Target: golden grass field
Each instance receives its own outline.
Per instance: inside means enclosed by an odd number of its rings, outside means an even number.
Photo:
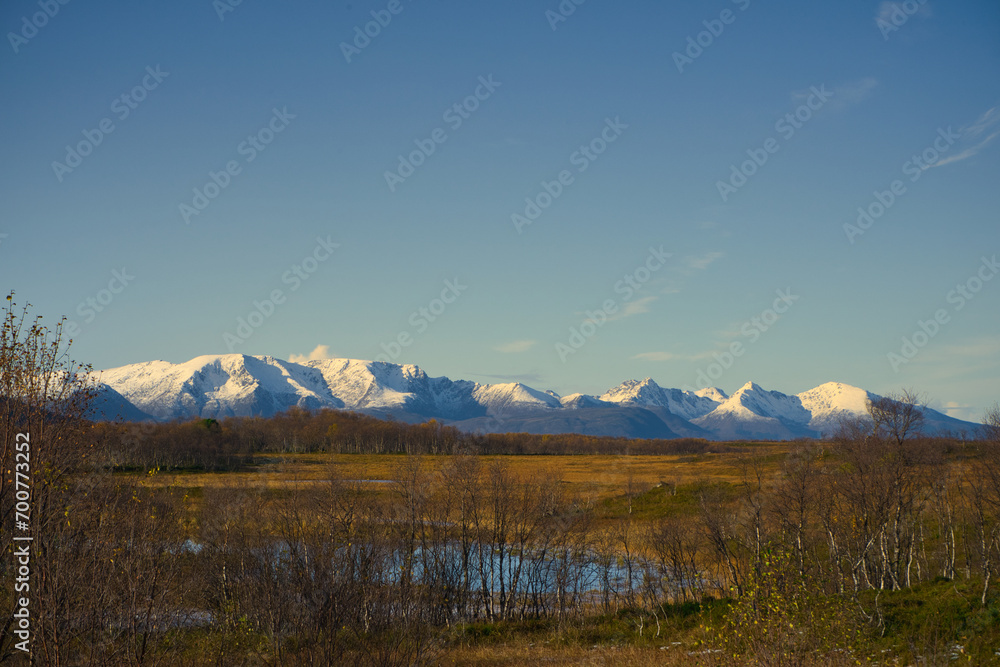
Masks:
[[[651,487],[661,483],[683,485],[695,483],[738,482],[742,477],[741,460],[749,456],[762,457],[776,469],[792,445],[785,443],[768,443],[743,446],[726,452],[689,455],[647,455],[483,456],[484,465],[497,458],[509,465],[512,473],[520,477],[541,475],[578,489],[598,488],[602,494],[623,489],[628,485]],[[271,488],[293,488],[302,484],[326,482],[332,478],[374,482],[397,479],[400,467],[408,460],[404,455],[314,454],[257,454],[250,470],[243,472],[209,473],[174,472],[153,474],[148,477],[148,483],[156,486],[217,487],[250,485]],[[449,455],[424,455],[418,458],[428,471],[438,471],[454,458]]]

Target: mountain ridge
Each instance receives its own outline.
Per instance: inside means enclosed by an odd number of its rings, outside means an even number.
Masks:
[[[518,382],[490,384],[430,376],[417,366],[353,359],[314,360],[298,363],[267,356],[225,354],[200,356],[178,364],[157,360],[121,366],[92,374],[109,403],[125,420],[167,420],[211,417],[268,416],[292,408],[349,410],[416,421],[435,419],[471,431],[524,430],[539,433],[571,432],[629,437],[703,437],[713,439],[787,439],[830,436],[843,418],[865,417],[865,402],[878,396],[863,389],[838,382],[828,382],[801,393],[791,395],[763,388],[751,380],[730,396],[717,387],[693,391],[662,387],[651,378],[625,381],[598,396],[575,394],[563,397],[551,391],[541,391]],[[969,432],[979,427],[924,407],[926,432]],[[115,418],[105,408],[103,418]]]

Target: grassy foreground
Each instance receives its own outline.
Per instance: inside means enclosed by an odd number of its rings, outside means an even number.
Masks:
[[[732,600],[709,597],[699,602],[660,605],[658,609],[630,608],[561,620],[557,618],[461,623],[444,628],[429,644],[428,661],[444,665],[655,665],[744,664],[743,660],[727,654],[726,632],[733,632],[734,607]],[[783,443],[733,443],[714,453],[687,455],[601,456],[520,456],[482,457],[502,459],[514,476],[544,476],[592,505],[601,525],[612,526],[625,519],[640,527],[667,516],[695,518],[698,492],[709,487],[733,491],[746,483],[748,457],[754,458],[759,476],[778,479],[788,455],[800,445]],[[1000,664],[1000,597],[990,591],[988,605],[981,605],[982,580],[974,577],[957,580],[939,578],[895,591],[863,591],[859,603],[869,615],[876,609],[882,620],[862,630],[852,655],[796,664]],[[359,493],[390,501],[399,491],[396,481],[412,458],[400,455],[310,454],[256,454],[252,465],[239,472],[123,473],[154,489],[183,492],[189,503],[189,519],[196,524],[206,495],[225,489],[258,488],[266,495],[285,497],[324,488],[331,479],[348,480]],[[431,478],[445,469],[452,456],[420,456],[419,463]],[[188,657],[195,662],[204,648],[194,635],[186,639]],[[774,664],[792,664],[779,659]]]

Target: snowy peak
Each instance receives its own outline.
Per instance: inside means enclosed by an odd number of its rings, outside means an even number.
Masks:
[[[805,425],[810,421],[811,415],[802,405],[798,397],[786,395],[776,391],[769,391],[752,382],[748,382],[714,410],[706,415],[692,420],[696,425],[729,439],[762,437],[778,439],[788,439],[810,434]]]
[[[268,416],[295,406],[309,409],[330,408],[400,413],[449,419],[461,419],[484,415],[488,411],[523,411],[561,407],[559,397],[538,391],[519,383],[488,385],[430,377],[417,366],[351,359],[315,360],[300,364],[279,360],[272,357],[233,354],[204,356],[179,364],[160,361],[135,364],[95,374],[98,380],[120,394],[138,409],[159,419],[261,415]]]
[[[512,410],[521,411],[540,409],[559,408],[561,404],[559,399],[551,394],[538,391],[520,383],[507,383],[492,385],[477,385],[471,394],[476,402],[485,407],[492,414],[498,414],[508,412]]]
[[[564,408],[575,409],[591,407],[608,407],[609,404],[595,397],[580,393],[576,393],[561,398],[560,403]]]
[[[877,396],[863,389],[838,382],[829,382],[797,395],[805,409],[812,415],[808,427],[825,434],[831,434],[845,417],[859,417],[867,414],[867,402]]]
[[[867,407],[867,401],[875,396],[863,389],[838,382],[829,382],[797,395],[806,409],[814,413],[838,410],[846,410],[854,412],[864,412]]]
[[[777,391],[769,391],[752,382],[748,382],[723,403],[717,410],[728,411],[747,411],[757,416],[775,418],[799,424],[807,424],[811,417],[810,413],[802,407],[801,400],[796,396],[789,396]]]
[[[482,428],[484,418],[502,416],[507,423],[539,433],[580,432],[662,438],[666,434],[723,439],[785,439],[831,435],[845,417],[866,417],[868,400],[878,397],[857,387],[833,381],[793,396],[770,390],[750,381],[730,396],[716,388],[689,391],[663,388],[650,378],[627,381],[597,397],[577,393],[562,397],[551,391],[542,392],[520,383],[486,385],[443,377],[430,377],[417,366],[351,359],[314,360],[300,364],[265,356],[232,354],[201,356],[179,364],[161,361],[139,363],[94,373],[102,398],[94,413],[103,418],[172,420],[196,417],[269,416],[296,406],[305,409],[345,409],[417,421],[434,418],[456,424],[460,428]],[[925,432],[975,433],[979,425],[958,421],[931,409],[924,409]]]
[[[728,399],[728,396],[721,389],[714,387],[701,389],[695,392],[695,396],[706,398],[716,402],[721,403]]]
[[[348,359],[331,359],[318,361],[308,361],[305,365],[319,373],[330,395],[345,406],[357,409],[383,409],[396,408],[416,402],[423,403],[421,394],[427,390],[428,378],[418,367]]]
[[[609,390],[598,399],[602,401],[619,405],[646,407],[662,407],[674,414],[689,420],[705,415],[715,409],[726,395],[717,389],[695,392],[685,391],[678,389],[664,389],[651,379],[647,378],[641,381],[629,380]]]
[[[227,416],[270,413],[296,405],[304,407],[317,407],[328,402],[330,397],[318,379],[297,371],[302,367],[268,357],[254,357],[239,354],[200,356],[182,364],[159,361],[131,365],[97,373],[97,379],[114,389],[139,409],[159,419],[195,416]]]
[[[611,403],[643,406],[653,406],[666,407],[667,401],[662,388],[650,378],[639,381],[635,380],[629,380],[616,387],[610,389],[598,398],[602,401]]]

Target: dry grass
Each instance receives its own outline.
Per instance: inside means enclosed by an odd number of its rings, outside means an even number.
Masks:
[[[542,475],[580,489],[597,488],[604,492],[624,488],[631,482],[632,486],[648,488],[660,483],[685,485],[695,483],[737,482],[741,479],[740,457],[751,453],[764,456],[777,467],[779,459],[791,446],[786,444],[762,444],[729,452],[693,455],[654,455],[610,456],[600,455],[483,457],[484,464],[497,457],[510,465],[513,473],[519,476]],[[398,455],[289,454],[285,455],[257,454],[252,470],[244,472],[208,473],[159,473],[148,477],[148,483],[158,486],[217,487],[250,485],[271,488],[292,488],[305,483],[319,483],[334,477],[347,480],[392,480],[406,457]],[[447,455],[421,457],[428,470],[439,470],[453,459]]]
[[[630,666],[643,667],[700,664],[699,656],[691,656],[682,648],[666,642],[662,648],[617,647],[597,646],[588,648],[576,646],[557,646],[522,644],[510,644],[452,649],[444,654],[438,664],[471,667],[482,667],[540,665],[562,666],[575,665],[610,666]]]

